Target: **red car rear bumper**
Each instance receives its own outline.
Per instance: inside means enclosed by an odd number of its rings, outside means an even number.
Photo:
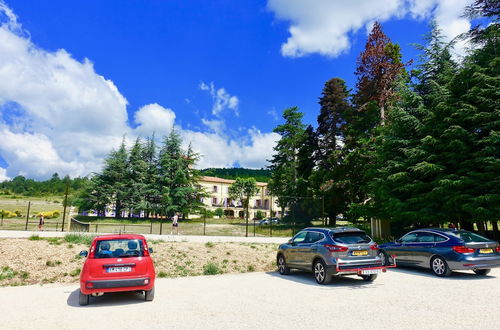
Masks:
[[[113,292],[151,290],[154,286],[154,278],[146,277],[140,277],[136,278],[115,279],[103,280],[89,280],[80,282],[80,289],[83,294],[89,294],[102,292],[104,293],[109,292]]]

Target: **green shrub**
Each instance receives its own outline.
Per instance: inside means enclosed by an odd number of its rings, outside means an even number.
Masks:
[[[216,245],[212,242],[206,242],[205,245],[206,247],[211,248],[215,246]]]
[[[15,277],[18,273],[8,266],[4,266],[0,271],[0,280],[9,279],[11,279]]]
[[[40,236],[38,235],[32,235],[27,239],[35,241],[36,240],[41,240]]]
[[[162,278],[164,278],[168,276],[168,274],[166,273],[167,272],[161,271],[157,274],[157,277]]]
[[[224,210],[221,208],[217,208],[214,213],[214,214],[220,218],[224,215]]]
[[[208,263],[203,266],[203,274],[206,275],[216,275],[222,273],[222,272],[217,264],[212,263]]]
[[[79,275],[81,271],[81,269],[80,268],[76,268],[68,274],[71,275],[69,276],[75,277]]]
[[[258,219],[263,219],[265,215],[264,212],[263,212],[259,210],[255,213],[257,214],[254,216]]]
[[[254,272],[255,271],[255,267],[252,265],[248,265],[247,267],[247,271],[250,272]]]

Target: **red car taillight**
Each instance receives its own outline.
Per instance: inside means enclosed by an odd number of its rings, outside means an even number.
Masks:
[[[496,248],[496,252],[500,253],[500,246],[499,244]]]
[[[89,256],[89,258],[94,258],[95,254],[96,247],[96,243],[98,242],[94,241],[91,246]]]
[[[348,248],[344,246],[341,246],[329,244],[325,244],[324,247],[328,249],[331,252],[344,252],[348,251]]]
[[[378,250],[378,245],[376,244],[374,244],[370,246],[370,249],[373,250]]]
[[[143,256],[149,256],[150,254],[149,255],[149,250],[146,242],[144,240],[143,242],[144,249],[143,254]]]
[[[475,249],[466,247],[464,246],[453,246],[453,250],[458,253],[472,253],[476,250]]]

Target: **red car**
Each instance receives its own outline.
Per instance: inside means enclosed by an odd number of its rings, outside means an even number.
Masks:
[[[80,286],[79,301],[80,305],[87,305],[89,302],[90,295],[97,296],[110,292],[135,291],[139,291],[144,292],[146,301],[152,301],[154,297],[155,268],[151,257],[152,249],[148,247],[145,237],[141,235],[125,234],[118,234],[114,235],[107,235],[95,237],[91,244],[90,251],[81,251],[80,255],[87,257],[80,275]]]

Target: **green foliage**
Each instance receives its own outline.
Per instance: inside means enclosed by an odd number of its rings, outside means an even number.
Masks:
[[[242,204],[245,211],[246,227],[246,236],[248,236],[248,230],[249,208],[249,203],[250,199],[258,193],[259,189],[254,178],[237,178],[233,184],[229,188],[229,194],[230,198],[236,201],[241,201]]]
[[[221,208],[217,208],[214,212],[214,214],[220,218],[223,216],[224,216],[224,210]]]
[[[256,181],[261,182],[269,182],[271,175],[271,171],[266,169],[257,169],[235,168],[208,168],[200,171],[200,174],[204,176],[210,176],[234,180],[239,177],[242,178],[247,178],[251,177],[256,179]]]
[[[23,176],[17,176],[10,180],[0,182],[0,188],[1,192],[0,194],[13,197],[12,194],[16,194],[26,196],[45,196],[64,195],[66,184],[68,183],[71,192],[76,193],[82,190],[90,179],[84,177],[70,178],[67,176],[61,179],[57,173],[54,173],[50,179],[42,181],[37,181],[32,179],[28,179]]]
[[[257,218],[255,219],[263,219],[264,217],[264,212],[260,210],[259,209],[256,213],[255,217]]]
[[[65,242],[75,244],[82,244],[88,246],[91,244],[93,239],[94,239],[95,235],[75,234],[66,234],[64,237]]]
[[[223,273],[219,266],[216,264],[210,262],[204,265],[203,266],[203,274],[206,275],[215,275]]]

